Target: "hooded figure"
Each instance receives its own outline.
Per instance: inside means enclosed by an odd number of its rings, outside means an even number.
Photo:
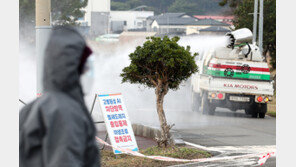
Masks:
[[[45,52],[43,83],[44,92],[42,96],[31,103],[24,107],[20,113],[19,151],[20,167],[96,167],[100,166],[98,148],[95,139],[96,130],[91,117],[84,103],[82,88],[80,82],[80,77],[85,62],[91,51],[87,46],[84,39],[75,29],[68,27],[54,27]]]

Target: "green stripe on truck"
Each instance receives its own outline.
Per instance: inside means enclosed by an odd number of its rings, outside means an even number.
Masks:
[[[236,72],[232,71],[234,72],[228,71],[226,72],[218,70],[206,70],[207,72],[205,73],[212,76],[225,77],[232,78],[236,78],[253,79],[266,80],[270,80],[270,75],[262,74],[247,73],[247,74],[240,72]]]

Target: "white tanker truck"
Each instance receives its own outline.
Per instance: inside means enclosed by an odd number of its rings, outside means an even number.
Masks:
[[[267,103],[271,101],[274,91],[273,84],[267,62],[265,62],[263,57],[256,44],[251,44],[252,38],[252,32],[248,29],[244,28],[225,34],[230,39],[228,47],[217,48],[206,52],[197,57],[196,63],[199,67],[199,72],[193,75],[191,79],[192,97],[192,110],[199,111],[200,107],[202,114],[214,114],[216,107],[228,108],[234,111],[240,109],[244,109],[246,114],[256,118],[264,118],[267,111]]]

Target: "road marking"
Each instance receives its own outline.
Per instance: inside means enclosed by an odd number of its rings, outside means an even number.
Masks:
[[[207,151],[214,151],[219,152],[221,153],[215,157],[217,157],[221,158],[221,159],[225,165],[225,166],[229,165],[238,165],[242,166],[247,165],[256,165],[260,164],[261,165],[265,163],[267,159],[271,157],[272,156],[276,156],[276,147],[275,145],[255,146],[226,146],[208,147],[184,141],[185,144]],[[242,156],[240,160],[236,160],[234,161],[230,159],[225,159],[222,157],[230,157],[235,155],[242,155]],[[245,157],[243,155],[254,155],[251,157],[252,156]],[[253,159],[256,157],[260,157],[258,161],[258,159]],[[196,164],[198,163],[194,163],[192,164]],[[220,164],[223,166],[224,166],[224,165]]]
[[[198,148],[203,150],[210,151],[215,151],[220,152],[222,151],[216,150],[217,149],[207,147],[192,143],[184,141],[185,144]]]

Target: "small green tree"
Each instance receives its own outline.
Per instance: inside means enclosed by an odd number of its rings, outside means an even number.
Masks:
[[[124,68],[121,74],[122,82],[128,82],[134,84],[141,84],[146,86],[150,88],[155,88],[157,111],[161,127],[161,137],[156,138],[159,146],[162,147],[167,147],[170,142],[170,134],[169,132],[172,126],[167,124],[165,113],[163,108],[164,96],[168,93],[169,89],[176,90],[178,89],[181,82],[186,80],[194,73],[198,71],[198,67],[195,63],[194,58],[198,53],[191,55],[189,45],[185,48],[177,44],[180,38],[176,36],[171,39],[166,36],[162,39],[159,37],[149,37],[146,42],[142,46],[138,46],[134,52],[129,55],[131,61],[130,65]]]

